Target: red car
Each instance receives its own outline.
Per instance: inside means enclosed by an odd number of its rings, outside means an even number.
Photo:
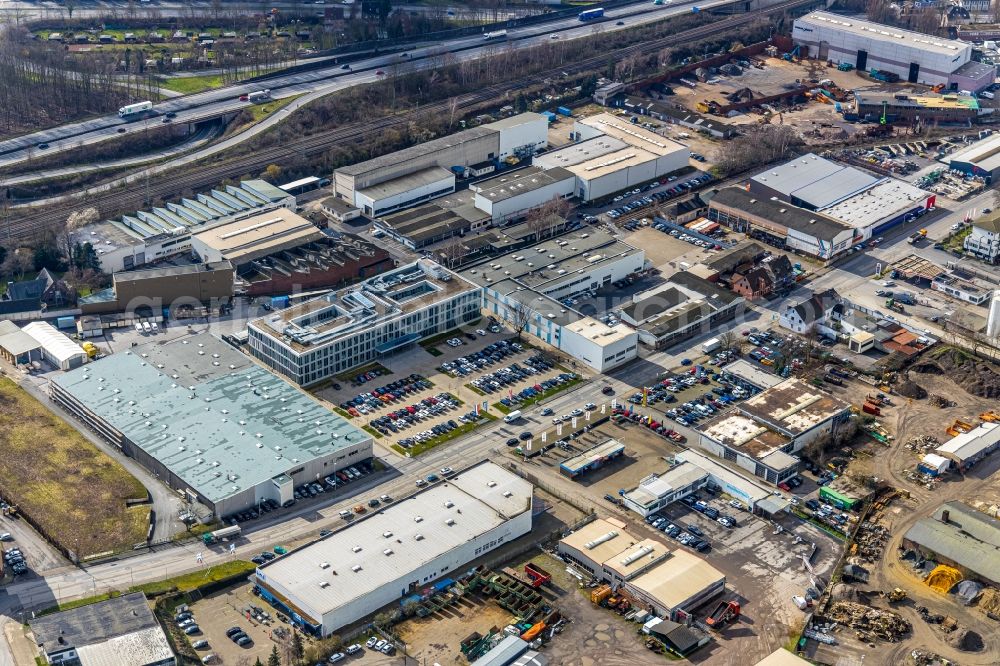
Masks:
[[[778,484],[779,488],[785,491],[789,491],[791,490],[790,486],[786,483],[782,482]]]
[[[378,70],[374,73],[376,73],[376,76],[384,76],[385,74],[386,73],[382,70]]]

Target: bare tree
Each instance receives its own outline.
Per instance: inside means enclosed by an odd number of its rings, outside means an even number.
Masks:
[[[465,246],[461,239],[460,239],[438,249],[438,254],[444,261],[448,268],[452,268],[460,262],[465,253]]]
[[[572,205],[566,200],[556,196],[540,206],[528,211],[526,221],[528,227],[539,239],[552,234],[554,229],[561,225],[572,210]]]
[[[526,330],[532,315],[532,311],[530,307],[520,301],[516,301],[506,307],[510,317],[509,322],[515,332],[517,339],[520,341],[522,333]]]
[[[718,338],[722,350],[728,351],[737,346],[737,338],[732,330],[726,330],[719,335]]]

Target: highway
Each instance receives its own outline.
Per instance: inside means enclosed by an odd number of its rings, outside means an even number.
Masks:
[[[155,110],[161,114],[175,113],[174,123],[192,123],[248,107],[251,103],[238,100],[241,94],[268,88],[276,99],[300,95],[322,95],[358,85],[376,82],[383,77],[376,72],[391,76],[393,72],[439,67],[443,53],[454,53],[458,61],[474,60],[500,48],[523,48],[551,41],[556,33],[560,39],[572,39],[592,34],[596,28],[607,31],[624,29],[658,21],[670,16],[689,12],[694,2],[687,0],[670,6],[645,4],[609,10],[604,20],[583,23],[574,17],[549,23],[509,30],[507,40],[484,41],[482,36],[463,37],[444,44],[416,46],[404,57],[397,55],[380,55],[351,63],[350,72],[335,64],[312,71],[281,75],[254,85],[240,84],[157,103]],[[17,164],[41,154],[47,155],[83,146],[92,145],[139,130],[143,123],[123,121],[115,114],[51,128],[0,142],[0,168]],[[729,0],[715,0],[698,5],[706,8],[727,4]],[[161,118],[153,118],[149,122],[161,122]]]

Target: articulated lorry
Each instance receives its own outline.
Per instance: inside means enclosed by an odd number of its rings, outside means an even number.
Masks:
[[[209,533],[204,534],[202,538],[204,543],[207,545],[219,542],[225,539],[231,539],[235,538],[241,534],[241,529],[239,525],[235,525],[228,527],[219,529]]]

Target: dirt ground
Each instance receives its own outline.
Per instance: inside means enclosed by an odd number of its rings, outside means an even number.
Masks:
[[[957,500],[972,503],[977,501],[990,502],[1000,497],[1000,459],[995,455],[965,474],[949,473],[936,482],[926,483],[912,472],[923,452],[907,449],[913,438],[931,435],[943,443],[951,437],[944,431],[956,418],[976,424],[979,412],[996,408],[996,401],[970,395],[947,376],[912,372],[911,379],[930,394],[944,396],[954,401],[955,405],[943,408],[934,406],[928,398],[910,400],[896,396],[897,406],[884,411],[879,421],[894,437],[890,447],[871,446],[874,456],[856,458],[848,468],[847,475],[875,475],[908,494],[908,498],[898,498],[872,521],[888,529],[891,533],[879,559],[873,562],[858,561],[872,572],[868,584],[856,586],[854,590],[888,590],[899,586],[908,592],[910,599],[893,607],[913,627],[912,634],[897,644],[877,643],[874,648],[857,640],[852,631],[843,630],[835,634],[839,644],[833,648],[810,643],[811,655],[823,660],[849,660],[837,663],[902,663],[913,648],[928,650],[960,664],[995,664],[1000,653],[1000,642],[995,623],[976,607],[963,606],[950,596],[940,594],[925,585],[909,564],[899,559],[899,546],[905,533],[916,521],[929,515],[943,502]],[[984,649],[975,652],[963,651],[951,646],[940,626],[926,623],[916,610],[917,605],[927,607],[930,613],[954,617],[960,628],[974,631],[983,637]],[[876,598],[871,605],[887,609],[885,600]]]
[[[792,516],[782,522],[785,532],[775,535],[774,524],[728,507],[727,496],[710,500],[722,511],[737,515],[740,525],[735,529],[727,529],[678,503],[661,512],[677,524],[698,524],[712,544],[712,551],[699,555],[727,576],[727,598],[735,598],[742,604],[744,616],[737,624],[727,628],[710,645],[691,656],[691,662],[740,665],[757,661],[788,641],[789,631],[801,623],[804,617],[790,599],[815,583],[800,561],[809,543],[819,546],[812,564],[815,577],[827,580],[843,544],[812,525]],[[649,473],[666,471],[664,458],[680,448],[639,425],[604,424],[571,442],[574,452],[553,449],[525,463],[525,468],[562,492],[575,492],[581,499],[594,504],[599,515],[611,515],[625,521],[633,534],[655,538],[677,548],[684,548],[647,525],[639,515],[608,503],[603,498],[606,493],[616,497],[620,488],[631,489]],[[650,663],[651,657],[632,636],[636,628],[615,614],[594,608],[577,594],[567,593],[559,597],[560,608],[572,608],[587,619],[589,632],[583,640],[564,641],[569,628],[546,651],[566,664]],[[626,455],[572,481],[559,473],[560,461],[610,437],[624,442]],[[696,618],[709,613],[710,607],[695,609]],[[805,484],[802,491],[816,492],[816,484]],[[601,658],[588,663],[587,655],[601,654]],[[804,540],[800,545],[794,542],[796,534]],[[712,599],[706,606],[713,606],[719,599]],[[575,617],[571,627],[581,624]],[[609,641],[612,649],[605,655]]]

